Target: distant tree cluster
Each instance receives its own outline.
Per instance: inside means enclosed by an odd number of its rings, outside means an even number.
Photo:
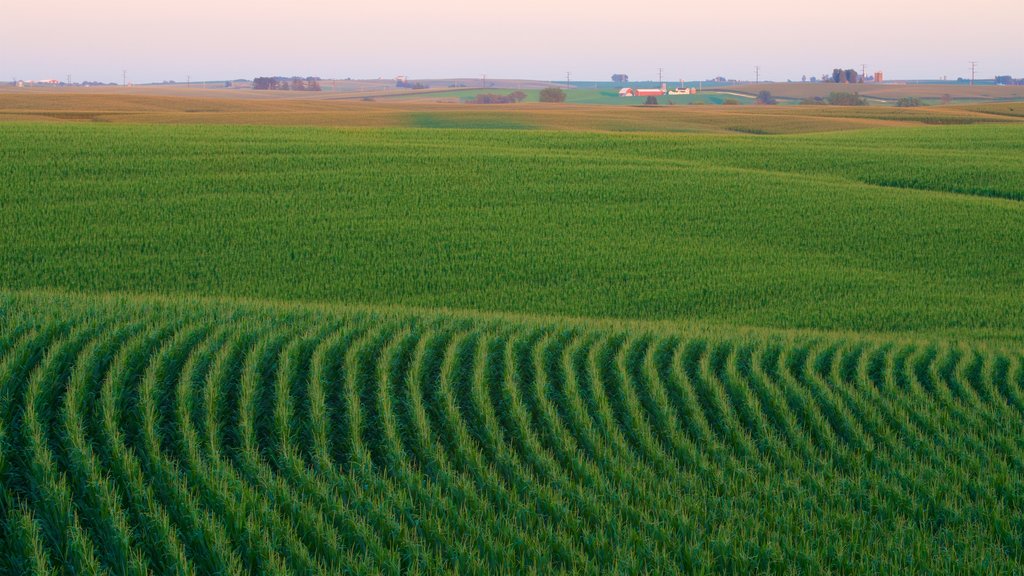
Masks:
[[[319,83],[320,78],[311,76],[305,78],[296,76],[292,77],[285,77],[278,76],[274,77],[258,77],[253,80],[253,90],[281,90],[304,91],[321,91],[322,89]]]
[[[897,107],[918,107],[923,105],[922,101],[915,97],[901,97],[897,102]]]
[[[624,84],[629,82],[629,76],[626,74],[614,74],[611,78],[614,83],[620,84]]]
[[[539,96],[540,102],[551,102],[555,103],[564,102],[567,96],[563,89],[556,87],[550,87],[541,90]]]
[[[831,77],[825,76],[823,80],[835,83],[863,83],[863,79],[854,69],[847,69],[845,70],[837,68],[832,71]]]
[[[428,89],[430,86],[418,81],[412,82],[406,79],[400,78],[396,81],[396,87],[401,88],[413,89],[415,90]]]
[[[762,90],[757,94],[756,101],[757,104],[768,105],[773,105],[777,104],[777,101],[768,90]]]
[[[500,104],[519,103],[526,99],[527,95],[521,91],[516,91],[506,95],[496,94],[479,94],[470,102],[476,104]]]
[[[867,104],[866,100],[856,93],[842,92],[833,92],[826,98],[826,102],[831,105],[842,106],[862,106]]]
[[[1024,79],[1016,79],[1009,75],[1001,75],[995,77],[995,84],[1000,85],[1012,86],[1013,85],[1024,85]]]

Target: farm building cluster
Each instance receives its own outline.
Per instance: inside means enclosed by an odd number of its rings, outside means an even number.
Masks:
[[[688,95],[697,93],[696,88],[686,88],[681,80],[680,87],[669,90],[666,84],[663,83],[660,88],[640,88],[625,87],[619,90],[619,97],[647,97],[652,96],[656,97],[668,95]]]

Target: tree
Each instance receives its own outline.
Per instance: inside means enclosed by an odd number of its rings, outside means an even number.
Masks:
[[[827,99],[828,104],[840,106],[861,106],[867,103],[859,94],[846,92],[831,92]]]
[[[516,91],[507,95],[503,95],[490,93],[478,94],[469,102],[477,104],[502,104],[517,103],[525,100],[526,94],[520,91]]]
[[[645,105],[651,106],[655,106],[659,104],[658,103],[657,97],[656,97],[652,95],[647,97],[645,101]]]
[[[840,83],[843,78],[843,72],[840,68],[835,68],[832,73],[831,77],[833,83]]]
[[[276,78],[270,77],[258,77],[253,80],[253,89],[258,90],[274,90],[278,88],[278,82]]]
[[[756,101],[758,104],[767,105],[772,105],[777,104],[777,101],[768,90],[762,90],[757,94]]]
[[[291,86],[292,91],[306,91],[306,86],[305,82],[302,78],[296,77],[292,79]]]
[[[913,97],[900,97],[897,103],[897,107],[918,107],[923,105],[921,101],[917,98]]]
[[[626,74],[615,74],[611,77],[613,82],[619,84],[624,84],[629,82],[629,76]]]
[[[557,87],[550,87],[541,90],[539,96],[540,102],[564,102],[566,99],[566,95],[565,91]]]

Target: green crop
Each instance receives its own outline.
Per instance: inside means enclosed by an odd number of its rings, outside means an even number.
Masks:
[[[1024,173],[1021,125],[917,126],[781,136],[514,130],[525,117],[435,108],[404,119],[425,128],[345,128],[0,123],[0,573],[231,574],[757,573],[761,574],[1024,573]],[[722,131],[816,126],[822,119],[753,112],[755,119],[697,116]],[[547,123],[572,123],[572,108],[535,108]]]
[[[960,334],[1019,331],[1024,324],[1024,228],[1022,130],[1018,125],[945,126],[792,136],[613,134],[470,130],[352,130],[260,127],[0,124],[0,286],[16,290],[46,288],[94,293],[109,292],[209,295],[279,300],[389,304],[571,316],[700,321],[755,326]]]
[[[157,573],[596,573],[888,573],[1019,572],[1022,568],[1024,372],[1020,349],[978,343],[849,336],[798,336],[763,331],[689,330],[585,321],[553,323],[471,315],[134,299],[21,295],[4,297],[0,318],[1,566],[10,571]]]

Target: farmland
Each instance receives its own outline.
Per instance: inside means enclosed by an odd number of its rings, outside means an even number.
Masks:
[[[422,102],[0,94],[0,572],[145,574],[378,573],[1015,573],[1024,570],[1024,135],[1017,104],[896,108],[677,106],[654,109],[577,105],[479,106]]]
[[[230,296],[322,302],[370,303],[559,315],[663,320],[692,319],[743,325],[850,330],[1015,330],[1024,324],[1024,221],[1020,129],[1015,125],[958,126],[776,137],[579,134],[522,130],[338,129],[74,124],[13,124],[3,127],[0,232],[0,284],[12,289],[58,288],[71,291]]]

